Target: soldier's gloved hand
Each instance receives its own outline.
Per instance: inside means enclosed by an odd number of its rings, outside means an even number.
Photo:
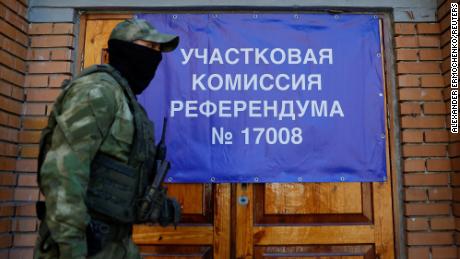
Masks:
[[[170,224],[172,224],[176,227],[179,222],[181,218],[181,207],[179,203],[176,199],[168,197],[165,201],[163,205],[160,213],[160,217],[158,221],[161,226],[165,227]]]
[[[158,208],[159,212],[157,216],[158,218],[161,213],[162,207],[165,202],[167,198],[167,188],[164,187],[160,187],[159,190],[153,200],[152,206],[154,207],[152,208]],[[158,219],[157,217],[156,221]]]
[[[153,193],[154,195],[146,197],[145,200],[148,202],[147,211],[140,211],[140,215],[145,215],[145,218],[141,218],[141,222],[147,222],[154,223],[158,222],[159,219],[161,215],[161,211],[163,210],[164,203],[166,202],[167,198],[167,189],[162,187],[159,189],[153,189],[153,187],[149,187],[154,191],[150,192],[150,191],[146,193]]]

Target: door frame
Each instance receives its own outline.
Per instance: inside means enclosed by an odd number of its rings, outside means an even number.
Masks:
[[[391,10],[381,10],[372,11],[373,9],[366,10],[360,9],[346,8],[346,13],[361,13],[378,15],[382,20],[382,40],[384,52],[383,59],[384,61],[383,66],[385,79],[386,105],[386,115],[388,134],[388,138],[389,158],[387,172],[390,176],[392,189],[393,218],[394,238],[395,254],[397,258],[406,259],[407,255],[405,246],[406,242],[403,195],[402,164],[400,133],[401,129],[399,120],[400,116],[395,67],[396,63],[393,44],[394,34],[393,28],[394,20]],[[76,32],[77,36],[74,57],[75,62],[72,71],[73,76],[80,72],[82,68],[87,20],[122,19],[132,17],[135,12],[131,11],[115,10],[79,10],[76,20]],[[219,8],[211,8],[205,12],[232,12],[237,11],[242,12],[304,12],[325,13],[315,8],[262,8],[258,9],[236,8],[230,8],[223,7]],[[138,9],[146,13],[184,12],[191,13],[202,13],[204,10],[164,9],[156,11]],[[241,188],[241,184],[231,184],[231,204],[235,203],[236,188]],[[231,220],[236,219],[233,216]]]

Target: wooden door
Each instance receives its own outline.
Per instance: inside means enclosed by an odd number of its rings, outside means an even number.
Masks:
[[[216,185],[206,184],[167,184],[169,194],[177,198],[182,205],[183,213],[181,224],[177,229],[170,227],[164,228],[156,226],[139,225],[134,228],[133,238],[146,258],[152,257],[159,258],[228,258],[230,246],[230,184],[220,184]],[[85,15],[81,20],[80,48],[81,58],[79,62],[83,68],[96,64],[107,62],[107,41],[111,31],[117,23],[131,16],[129,15]]]
[[[393,219],[391,180],[384,183],[311,183],[275,184],[168,184],[169,193],[182,203],[184,215],[181,224],[177,229],[143,225],[135,226],[133,238],[146,257],[161,258],[214,258],[218,259],[233,258],[318,258],[323,259],[394,258]],[[131,15],[82,15],[80,39],[80,59],[78,63],[83,67],[105,62],[107,58],[106,50],[108,37],[113,27],[120,21]],[[390,159],[387,137],[387,161]],[[391,168],[388,162],[387,169]]]

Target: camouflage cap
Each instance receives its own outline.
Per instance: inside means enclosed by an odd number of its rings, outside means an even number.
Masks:
[[[132,18],[119,23],[113,30],[110,35],[109,40],[114,39],[132,42],[136,40],[143,40],[153,42],[160,43],[160,49],[164,52],[168,52],[174,50],[177,46],[179,42],[179,37],[175,35],[165,34],[160,33],[149,23],[145,20],[136,18]]]

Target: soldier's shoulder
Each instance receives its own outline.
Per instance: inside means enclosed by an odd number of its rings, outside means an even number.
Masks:
[[[67,87],[69,87],[69,96],[81,95],[85,95],[89,94],[99,96],[103,98],[110,99],[110,101],[118,101],[121,95],[123,95],[123,91],[116,79],[109,73],[103,70],[97,69],[97,67],[91,67],[83,71],[78,77],[71,81]]]
[[[107,86],[114,86],[115,89],[118,84],[117,80],[111,75],[111,74],[106,71],[108,70],[101,69],[105,66],[98,65],[87,68],[80,73],[80,75],[71,83],[77,84],[86,85],[85,84]]]

